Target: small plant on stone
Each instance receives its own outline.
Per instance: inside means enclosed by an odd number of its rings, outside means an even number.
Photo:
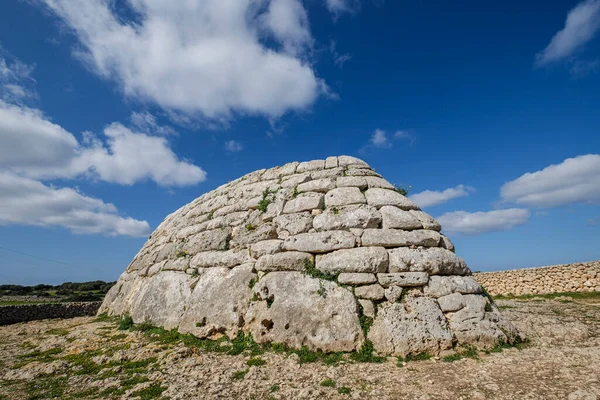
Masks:
[[[327,296],[326,288],[324,286],[323,281],[319,280],[319,286],[320,286],[318,290],[317,289],[317,293],[320,297],[324,298],[328,297]]]
[[[395,191],[399,193],[404,196],[407,196],[410,191],[412,187],[413,186],[396,184],[393,186],[395,187]]]
[[[273,198],[269,196],[271,195],[271,191],[267,188],[263,191],[262,198],[258,204],[257,209],[264,213],[266,212],[269,205],[273,200]]]
[[[213,219],[214,213],[215,212],[211,212],[208,214],[208,219],[211,220],[209,219]]]
[[[258,277],[254,277],[249,281],[248,286],[249,288],[253,288],[258,281]]]
[[[247,231],[252,231],[256,230],[257,227],[254,225],[250,223],[247,223],[245,227]]]
[[[198,270],[197,269],[193,269],[191,273],[192,278],[193,277],[197,277],[199,274]]]
[[[338,274],[330,274],[323,272],[316,268],[313,262],[308,258],[304,260],[304,270],[305,274],[314,278],[326,280],[331,281],[337,281]]]
[[[189,254],[185,251],[181,250],[183,251],[178,252],[176,257],[179,258],[183,258],[189,256]]]
[[[277,385],[273,385],[269,387],[269,392],[273,393],[279,391],[280,389],[281,388]]]
[[[326,387],[334,387],[336,386],[336,382],[333,380],[328,378],[328,379],[323,380],[320,384],[321,386]]]
[[[339,209],[336,207],[332,207],[332,209],[331,209],[333,214],[336,215],[340,214],[339,213]]]
[[[297,197],[299,193],[296,185],[294,188],[293,194],[292,192],[292,197],[293,199],[297,198]]]

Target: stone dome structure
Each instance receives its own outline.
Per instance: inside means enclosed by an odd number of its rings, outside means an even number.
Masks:
[[[440,232],[441,226],[360,159],[348,155],[306,162],[294,162],[278,167],[253,172],[203,195],[168,216],[154,232],[107,295],[99,312],[114,315],[129,314],[136,323],[144,322],[204,338],[225,334],[232,338],[242,331],[251,333],[257,343],[282,343],[294,348],[303,346],[328,352],[357,350],[369,339],[378,354],[404,356],[425,352],[434,354],[464,344],[487,348],[499,342],[512,342],[517,332],[503,317],[475,280],[465,262],[454,254],[454,245]]]

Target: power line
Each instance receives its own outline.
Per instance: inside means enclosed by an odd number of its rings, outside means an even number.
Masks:
[[[30,254],[14,250],[0,246],[0,249],[3,250],[17,254],[45,261],[54,263],[68,266],[75,267],[74,265],[65,262],[54,260],[48,258],[40,257]]]

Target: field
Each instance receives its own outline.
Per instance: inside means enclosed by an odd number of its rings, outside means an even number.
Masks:
[[[600,398],[600,296],[576,298],[563,295],[555,298],[504,299],[497,302],[505,314],[527,338],[527,342],[520,346],[479,353],[466,349],[461,353],[443,358],[423,357],[418,360],[400,360],[390,357],[379,362],[359,362],[345,355],[326,355],[308,352],[291,352],[276,348],[266,351],[248,340],[209,342],[146,326],[131,326],[129,322],[106,318],[83,317],[66,320],[50,320],[0,327],[0,399],[110,399],[129,398],[152,399],[311,399],[315,398],[424,399],[548,399],[586,400]]]
[[[116,282],[92,281],[79,283],[67,282],[57,286],[41,284],[34,286],[8,285],[0,285],[0,306],[7,305],[15,305],[56,302],[102,301],[105,295]]]

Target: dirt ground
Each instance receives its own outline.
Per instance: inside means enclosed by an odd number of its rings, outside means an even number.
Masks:
[[[89,317],[64,320],[47,320],[0,327],[0,399],[92,399],[140,398],[145,399],[451,399],[554,399],[585,400],[600,399],[600,299],[497,301],[503,312],[530,341],[520,349],[509,348],[502,351],[454,358],[401,362],[391,357],[381,363],[365,363],[346,360],[329,365],[321,361],[302,364],[298,354],[267,352],[253,358],[249,354],[229,355],[184,345],[181,341],[157,342],[147,332],[119,330],[115,321],[98,321]]]

